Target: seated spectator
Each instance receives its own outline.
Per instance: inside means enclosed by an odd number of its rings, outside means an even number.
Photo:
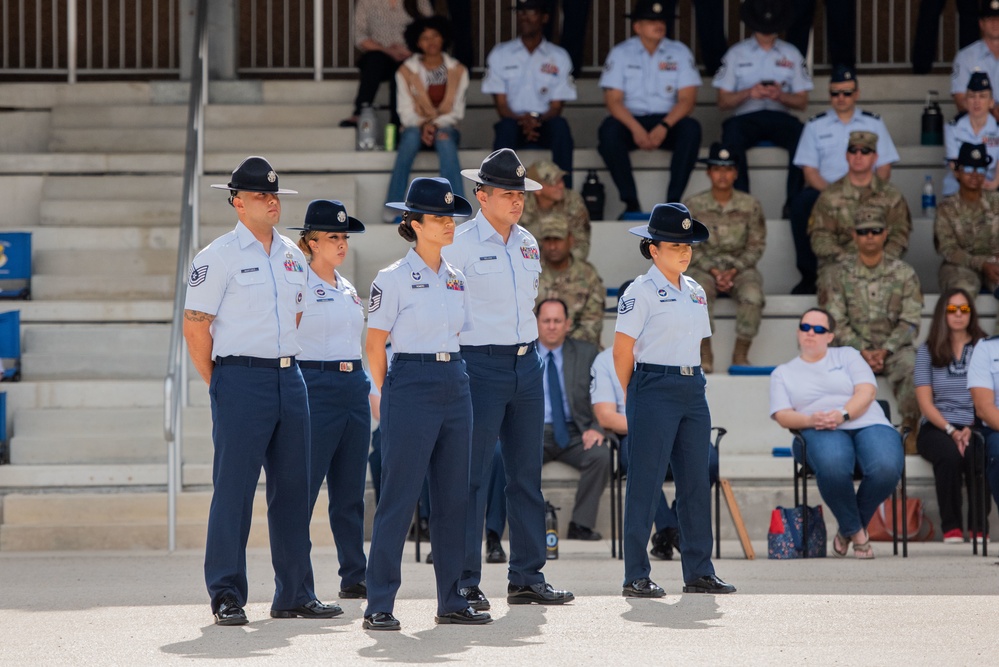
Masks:
[[[986,479],[994,499],[999,506],[999,335],[979,340],[971,357],[968,373],[968,386],[974,403],[976,415],[982,424],[982,431],[986,441],[987,455]],[[972,538],[980,542],[984,537],[980,534],[976,534]],[[987,525],[984,539],[988,540]]]
[[[609,456],[604,446],[604,435],[593,414],[590,398],[590,369],[598,349],[589,343],[568,338],[570,326],[565,303],[558,299],[548,299],[540,303],[536,309],[539,331],[538,350],[545,364],[544,387],[545,397],[544,462],[561,461],[581,471],[571,520],[567,533],[567,539],[599,540],[602,536],[594,530],[601,496],[608,480]]]
[[[847,150],[851,131],[867,131],[877,135],[877,158],[874,169],[880,180],[886,182],[890,179],[892,163],[899,161],[899,155],[885,124],[877,114],[859,109],[856,105],[860,95],[859,84],[854,69],[840,66],[834,69],[830,79],[830,109],[814,116],[805,124],[793,160],[794,164],[802,169],[805,187],[790,203],[791,229],[795,245],[797,267],[802,277],[801,282],[792,289],[792,294],[814,294],[816,289],[817,269],[816,258],[809,241],[808,224],[814,205],[821,192],[848,174]]]
[[[946,0],[920,0],[915,34],[911,52],[911,60],[914,74],[928,74],[931,70],[938,51],[938,36],[940,32],[940,17],[947,3]],[[963,49],[974,43],[979,38],[979,0],[956,0],[956,6],[959,17],[959,48]]]
[[[576,100],[577,94],[572,74],[572,62],[566,50],[543,39],[543,26],[549,19],[548,1],[544,0],[517,0],[515,8],[519,38],[496,45],[487,56],[487,69],[482,81],[482,93],[493,95],[495,107],[500,119],[495,125],[494,149],[549,148],[554,161],[566,173],[565,180],[568,187],[572,186],[573,141],[569,125],[562,116],[563,102]]]
[[[577,259],[586,260],[589,252],[591,228],[589,214],[581,194],[565,185],[564,179],[565,173],[553,162],[547,159],[542,159],[531,164],[527,171],[527,177],[540,183],[542,188],[537,191],[525,193],[523,212],[518,224],[529,231],[535,238],[540,239],[540,220],[543,215],[554,212],[564,216],[568,222],[568,228],[574,239],[572,255]]]
[[[568,336],[573,339],[585,341],[599,349],[601,336],[606,292],[602,280],[592,265],[585,261],[575,258],[572,254],[574,238],[563,215],[554,211],[542,216],[540,223],[540,238],[542,270],[538,287],[537,305],[555,298],[566,304],[569,327]]]
[[[819,307],[807,310],[799,321],[798,342],[799,356],[777,367],[770,377],[770,415],[784,428],[800,431],[807,446],[807,465],[814,471],[821,496],[839,525],[832,544],[835,556],[846,557],[851,541],[856,559],[871,559],[874,555],[866,528],[878,506],[892,493],[900,479],[903,465],[903,452],[898,433],[891,425],[875,399],[877,388],[874,374],[859,352],[850,347],[832,347],[837,324],[835,317]],[[854,489],[854,472],[858,467],[863,475],[858,489]],[[801,448],[795,443],[795,456],[800,462]]]
[[[995,191],[999,186],[999,176],[996,171],[995,163],[999,156],[999,125],[991,112],[995,107],[991,81],[985,72],[974,72],[969,80],[965,97],[967,112],[954,119],[944,127],[944,142],[947,159],[951,161],[956,160],[963,143],[984,144],[990,159],[988,164],[993,164],[987,170],[985,179],[982,187],[986,190]],[[946,173],[943,185],[943,195],[948,196],[957,192],[960,187],[954,173]]]
[[[900,258],[907,249],[911,227],[911,218],[905,198],[896,187],[880,178],[874,170],[878,160],[878,136],[869,131],[852,131],[849,136],[846,154],[848,170],[845,176],[828,186],[817,198],[809,224],[811,245],[818,260],[819,303],[825,303],[821,287],[829,268],[856,254],[853,241],[855,222],[861,209],[874,212],[887,232],[886,252],[890,258]]]
[[[903,423],[912,429],[910,437],[906,442],[906,453],[915,453],[915,430],[920,416],[912,382],[915,354],[913,343],[919,331],[922,301],[918,278],[912,267],[902,261],[886,255],[885,246],[888,234],[883,222],[874,215],[859,217],[853,235],[858,256],[846,259],[833,268],[826,308],[837,325],[836,344],[857,349],[875,375],[884,375],[891,384]]]
[[[989,0],[984,0],[981,5],[978,24],[982,38],[961,49],[954,58],[952,65],[951,84],[951,91],[954,102],[959,112],[967,111],[965,97],[966,83],[973,72],[982,71],[989,75],[990,81],[999,77],[999,3],[994,3]],[[999,120],[999,108],[993,107],[992,112]],[[997,92],[993,89],[993,95]]]
[[[943,259],[939,272],[940,289],[960,288],[972,295],[977,295],[983,286],[992,293],[999,285],[999,192],[982,190],[987,167],[993,160],[984,145],[963,143],[956,159],[952,162],[954,175],[959,185],[958,193],[941,200],[934,223],[934,239],[937,250]]]
[[[766,226],[761,204],[750,195],[734,190],[733,185],[738,173],[731,151],[715,142],[710,148],[709,157],[699,161],[706,163],[711,189],[698,194],[684,202],[694,217],[708,227],[710,235],[695,254],[685,274],[695,280],[705,291],[711,329],[714,334],[714,306],[719,294],[730,295],[737,302],[736,325],[736,340],[732,358],[732,365],[749,365],[748,352],[760,326],[765,299],[761,273],[755,268],[764,251],[766,240]],[[701,366],[705,373],[713,372],[713,353],[710,337],[701,340]]]
[[[722,111],[734,110],[734,115],[723,122],[722,142],[735,153],[739,175],[735,183],[736,189],[749,193],[749,176],[745,151],[763,141],[770,141],[788,152],[788,171],[786,189],[785,211],[802,186],[802,171],[792,163],[803,124],[789,111],[803,111],[808,105],[808,92],[814,88],[801,54],[794,46],[777,38],[777,33],[787,27],[793,14],[789,0],[746,0],[740,7],[740,17],[753,34],[730,48],[713,80],[713,86],[718,89],[718,104]]]
[[[971,500],[975,462],[980,459],[981,453],[975,453],[971,430],[974,425],[974,405],[967,386],[968,367],[975,344],[986,335],[980,328],[972,297],[962,289],[948,289],[941,294],[936,306],[928,338],[918,349],[916,355],[914,381],[917,400],[923,417],[916,443],[919,454],[933,465],[936,493],[941,519],[941,529],[944,543],[962,543],[964,539],[962,528],[962,477]],[[983,532],[982,521],[969,502],[968,527],[972,534]]]
[[[388,81],[390,86],[389,108],[393,124],[398,124],[395,73],[401,63],[412,55],[404,40],[404,30],[413,20],[433,15],[433,6],[431,0],[357,0],[354,10],[354,31],[355,45],[362,53],[358,63],[360,75],[352,116],[339,122],[341,127],[356,127],[361,108],[365,106],[372,106],[381,82]]]
[[[666,190],[665,201],[681,201],[697,157],[701,138],[701,126],[691,115],[701,81],[692,53],[683,43],[666,38],[666,22],[673,19],[660,1],[640,0],[630,16],[635,36],[615,46],[608,55],[600,81],[609,115],[598,129],[598,149],[617,188],[626,213],[641,211],[629,153],[636,148],[647,151],[660,149],[672,151],[669,186]]]
[[[464,66],[445,52],[450,44],[450,25],[445,17],[434,16],[417,19],[405,29],[406,46],[415,53],[400,66],[395,75],[397,87],[397,108],[401,124],[396,160],[386,198],[387,202],[402,201],[405,197],[413,160],[422,148],[433,148],[438,153],[441,175],[448,180],[455,195],[464,196],[458,153],[460,137],[458,125],[464,117],[466,96],[468,85],[468,71]],[[390,213],[387,221],[395,220],[395,209]]]
[[[825,7],[825,45],[828,52],[828,61],[834,68],[839,66],[854,67],[856,58],[856,14],[857,8],[856,3],[848,2],[827,1],[823,3]],[[794,18],[786,32],[786,40],[792,44],[803,54],[808,51],[808,45],[813,28],[816,0],[798,0],[794,4]]]

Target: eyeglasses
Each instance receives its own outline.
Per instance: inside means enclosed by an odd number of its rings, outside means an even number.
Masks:
[[[858,236],[879,235],[885,230],[882,228],[869,228],[867,229],[859,229],[855,231]]]
[[[839,90],[835,91],[831,90],[829,92],[830,97],[834,98],[841,97],[852,97],[856,91],[854,90]]]
[[[819,325],[813,325],[805,323],[799,323],[799,330],[806,333],[813,330],[817,334],[822,334],[829,333],[832,331],[825,326]]]
[[[876,152],[874,151],[876,150],[866,147],[849,146],[847,150],[848,154],[855,154],[859,153],[866,156]]]
[[[946,312],[949,314],[954,314],[958,312],[965,314],[969,314],[971,311],[971,306],[967,304],[958,305],[950,304],[946,306]]]
[[[988,172],[986,167],[977,167],[965,165],[961,165],[960,169],[963,173],[970,174],[977,174],[984,175]]]

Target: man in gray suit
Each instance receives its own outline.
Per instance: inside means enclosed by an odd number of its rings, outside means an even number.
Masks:
[[[567,338],[571,324],[565,302],[559,299],[546,299],[536,307],[539,333],[539,352],[545,365],[544,385],[545,397],[544,462],[559,461],[574,467],[581,472],[572,516],[567,535],[567,539],[600,540],[602,535],[594,531],[600,498],[608,479],[609,469],[609,455],[604,446],[604,434],[593,414],[589,391],[591,366],[598,351],[591,343]]]

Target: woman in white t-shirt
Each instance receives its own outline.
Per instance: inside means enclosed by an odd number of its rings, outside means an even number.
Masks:
[[[832,544],[836,556],[846,556],[851,541],[857,559],[874,558],[866,527],[880,503],[890,494],[900,479],[903,463],[903,450],[898,432],[891,426],[880,406],[874,402],[877,386],[873,372],[858,351],[851,347],[828,347],[834,338],[835,321],[824,309],[812,308],[805,312],[799,322],[798,340],[800,356],[777,367],[771,376],[771,415],[782,427],[801,431],[807,445],[807,464],[815,472],[819,491],[839,525]],[[854,489],[853,474],[858,465],[863,475],[858,489]],[[796,445],[794,455],[800,459],[800,450]]]

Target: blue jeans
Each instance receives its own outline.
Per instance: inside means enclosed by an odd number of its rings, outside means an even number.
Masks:
[[[872,425],[861,429],[843,430],[827,430],[805,429],[802,433],[807,444],[807,464],[815,471],[818,488],[823,499],[838,522],[840,535],[850,537],[867,526],[878,506],[892,493],[900,479],[903,465],[903,450],[899,434],[894,428],[884,425]],[[858,464],[863,475],[858,489],[854,489],[853,473]],[[800,461],[800,445],[796,442],[794,446],[794,457]]]
[[[392,173],[386,201],[391,202],[404,201],[408,185],[412,165],[416,156],[423,146],[421,139],[421,127],[410,127],[402,130],[397,147],[397,156]],[[460,141],[460,133],[455,127],[445,127],[437,130],[433,147],[437,152],[440,164],[440,174],[450,182],[453,194],[464,196],[463,183],[460,173],[461,169],[458,156],[458,148]]]

